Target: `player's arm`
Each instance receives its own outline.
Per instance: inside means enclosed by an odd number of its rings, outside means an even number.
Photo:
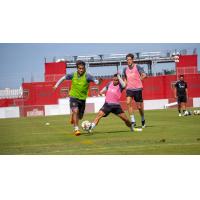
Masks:
[[[106,93],[106,92],[108,89],[106,85],[99,93],[100,97],[101,96]]]
[[[146,73],[141,73],[140,79],[143,80],[146,78],[147,78],[147,77]]]
[[[187,82],[186,84],[186,88],[185,88],[187,100],[188,100],[188,93]]]
[[[140,79],[143,80],[147,77],[147,76],[143,68],[138,65],[137,66],[138,71],[140,74]]]
[[[110,83],[108,83],[99,93],[100,97],[101,96],[107,92],[108,88]]]
[[[93,76],[91,74],[87,73],[87,81],[90,82],[94,82],[96,85],[100,85],[102,81],[102,78],[97,79]]]
[[[174,86],[174,98],[177,99],[177,82]]]
[[[120,84],[122,88],[125,88],[126,86],[126,82],[122,79],[120,75],[118,74],[117,76]]]
[[[73,76],[72,74],[68,74],[60,78],[54,86],[53,89],[56,90],[59,85],[65,80],[71,80]]]
[[[188,89],[186,87],[186,93],[187,101],[189,97],[188,96]]]
[[[127,79],[126,72],[126,68],[124,68],[122,74],[123,78],[124,76],[123,80],[126,86],[127,84]]]

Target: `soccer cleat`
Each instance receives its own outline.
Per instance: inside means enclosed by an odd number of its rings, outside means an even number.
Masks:
[[[144,120],[140,123],[142,123],[142,128],[145,128],[146,127],[145,122],[145,120]]]
[[[141,132],[142,130],[142,128],[134,128],[134,132]]]
[[[75,130],[74,132],[75,136],[80,136],[81,134],[80,130]]]
[[[92,132],[93,126],[92,128],[92,123],[91,123],[87,131],[88,134],[91,134]]]
[[[181,117],[182,116],[180,112],[178,116]]]

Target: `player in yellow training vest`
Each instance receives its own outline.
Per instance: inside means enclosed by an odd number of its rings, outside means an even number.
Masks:
[[[96,79],[91,75],[87,73],[86,74],[85,62],[79,60],[79,61],[76,62],[77,71],[73,73],[69,74],[66,75],[60,78],[54,87],[55,90],[64,80],[72,80],[72,83],[71,88],[69,93],[70,99],[70,107],[72,111],[71,120],[71,124],[75,125],[74,126],[74,133],[77,137],[78,136],[82,133],[80,133],[79,124],[79,120],[82,119],[84,114],[85,108],[86,99],[88,95],[89,84],[90,82],[94,82],[96,84],[100,84],[101,80],[100,79],[98,80]]]

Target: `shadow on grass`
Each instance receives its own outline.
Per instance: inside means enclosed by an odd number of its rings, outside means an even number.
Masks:
[[[87,133],[87,132],[81,134],[85,136],[90,136],[98,134],[102,134],[117,133],[129,133],[127,132],[134,133],[128,130],[114,130],[112,131],[105,131],[103,132],[95,131],[91,133]],[[150,125],[146,126],[147,127],[143,129],[146,130],[144,129],[149,128],[156,127],[152,125],[148,126]],[[134,128],[142,128],[142,126],[137,126]]]
[[[92,133],[84,133],[81,135],[87,136],[91,136],[99,134],[105,134],[118,133],[127,133],[131,131],[119,130],[117,131],[108,131],[100,132],[96,132],[96,131]]]

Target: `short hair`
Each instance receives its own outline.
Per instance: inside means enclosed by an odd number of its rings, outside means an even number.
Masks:
[[[128,57],[132,57],[130,58],[134,59],[134,55],[131,53],[130,53],[126,55],[126,60]]]
[[[183,77],[184,79],[184,75],[182,74],[178,77]]]
[[[113,77],[117,77],[118,74],[117,73],[113,75]]]
[[[77,69],[79,65],[81,65],[85,67],[85,65],[86,65],[84,61],[80,60],[78,60],[77,59],[76,64]]]

